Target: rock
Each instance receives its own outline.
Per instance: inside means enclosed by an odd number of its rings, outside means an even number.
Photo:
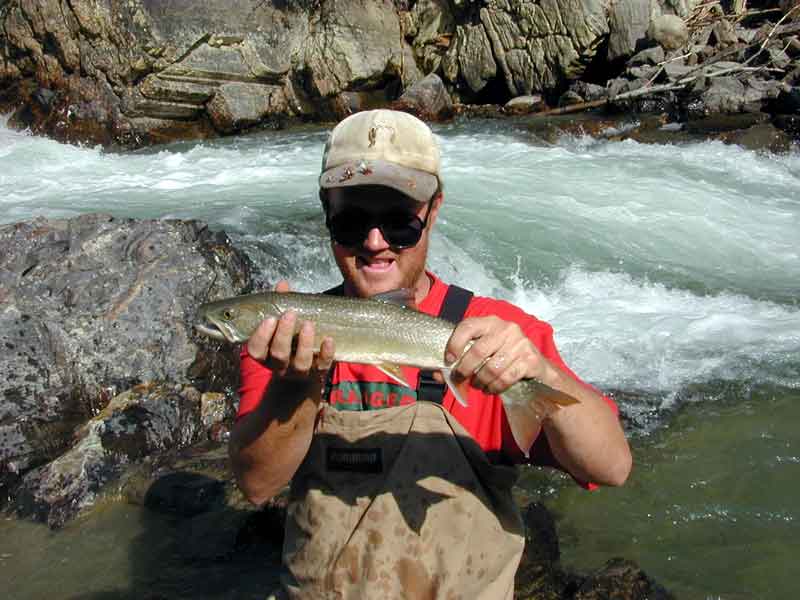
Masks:
[[[399,78],[405,86],[421,78],[412,54],[401,33],[399,17],[395,8],[389,0],[365,3],[354,0],[333,0],[320,4],[319,21],[303,42],[303,48],[300,53],[304,61],[303,76],[306,87],[316,96],[324,98],[333,96],[343,91],[362,91],[384,87]]]
[[[582,81],[579,81],[572,84],[569,89],[577,94],[585,101],[594,101],[606,97],[606,88],[602,86]]]
[[[673,82],[677,81],[686,76],[697,69],[692,66],[688,66],[676,61],[668,62],[663,65],[664,71],[667,77]]]
[[[18,514],[46,522],[56,529],[92,506],[100,493],[111,483],[116,481],[128,465],[154,453],[184,447],[198,440],[205,433],[200,418],[200,393],[190,386],[160,385],[147,384],[138,386],[115,397],[101,413],[89,421],[78,433],[79,441],[75,446],[53,461],[26,474],[14,492],[14,505]]]
[[[800,115],[800,88],[796,87],[791,87],[793,88],[780,90],[774,101],[770,105],[770,112],[778,114],[789,115],[793,114]]]
[[[476,26],[458,26],[456,33],[454,51],[457,57],[460,75],[464,80],[468,88],[474,93],[480,92],[497,73],[497,65],[494,58],[491,45],[487,36],[483,25]]]
[[[720,136],[720,139],[726,143],[736,144],[746,149],[754,151],[769,152],[775,154],[787,153],[792,147],[792,138],[780,129],[769,123],[762,123],[751,127],[747,129],[734,132],[727,135]]]
[[[610,30],[607,59],[611,61],[629,56],[641,48],[647,37],[647,31],[650,24],[651,9],[649,0],[622,0],[611,5],[609,23]]]
[[[718,133],[744,130],[769,121],[769,116],[764,113],[745,113],[743,114],[717,114],[700,119],[694,119],[690,120],[685,123],[685,129],[688,133],[710,137],[716,137]]]
[[[666,14],[655,18],[651,22],[647,34],[648,38],[659,44],[667,51],[680,49],[687,44],[689,36],[687,26],[679,16]]]
[[[524,114],[537,111],[546,110],[546,106],[541,95],[530,95],[526,96],[520,96],[512,99],[505,104],[503,108],[504,112],[511,114]],[[583,101],[579,99],[578,102]]]
[[[657,65],[664,61],[665,56],[664,49],[660,46],[655,46],[642,50],[633,56],[628,62],[629,66],[653,65]]]
[[[4,351],[4,360],[0,362],[0,485],[62,453],[72,443],[71,431],[102,409],[116,393],[144,381],[169,380],[179,384],[195,381],[205,392],[236,388],[238,358],[233,351],[221,352],[193,334],[194,308],[206,300],[238,294],[249,287],[250,277],[247,259],[233,247],[226,235],[209,231],[203,224],[193,221],[137,221],[90,213],[73,219],[39,219],[0,227],[0,300],[4,308],[0,315],[0,346]]]
[[[627,67],[625,74],[634,79],[641,79],[647,81],[649,81],[661,73],[661,67],[645,65],[641,66]]]
[[[225,482],[219,479],[196,473],[185,471],[178,471],[163,475],[154,481],[148,489],[144,499],[144,505],[151,510],[172,514],[182,517],[192,517],[221,507],[225,501]]]
[[[772,119],[775,126],[786,133],[793,139],[795,143],[800,143],[800,115],[777,115]]]
[[[206,105],[206,110],[213,125],[220,133],[234,133],[267,121],[274,115],[290,115],[291,111],[283,90],[280,86],[273,86],[235,82],[228,82],[218,87],[211,99]]]
[[[759,112],[768,95],[764,91],[745,84],[733,77],[720,76],[711,79],[709,87],[701,96],[705,114],[722,113],[753,112]]]
[[[674,600],[674,596],[644,573],[635,563],[621,558],[611,560],[600,570],[588,577],[580,586],[572,600],[605,600],[613,598],[620,600]]]
[[[423,79],[415,83],[404,92],[397,101],[391,104],[392,108],[413,114],[426,121],[440,121],[450,119],[454,113],[453,103],[442,81],[438,75],[432,73]]]

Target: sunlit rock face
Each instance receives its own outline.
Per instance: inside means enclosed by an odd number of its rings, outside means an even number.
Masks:
[[[67,141],[87,141],[112,146],[133,147],[170,140],[231,134],[256,126],[280,127],[299,120],[340,118],[354,110],[388,105],[413,84],[432,72],[443,78],[454,101],[503,103],[516,96],[553,91],[581,76],[605,40],[612,33],[615,57],[635,48],[652,15],[663,12],[657,0],[626,0],[610,13],[610,0],[498,0],[450,2],[442,0],[364,2],[360,0],[309,0],[300,2],[238,0],[222,3],[205,0],[47,0],[36,2],[24,0],[5,3],[0,10],[0,79],[6,92],[0,94],[0,110],[17,110],[11,123]],[[424,106],[421,114],[438,114]]]

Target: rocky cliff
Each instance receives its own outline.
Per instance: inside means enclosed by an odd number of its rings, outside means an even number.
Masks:
[[[558,91],[566,82],[579,78],[611,35],[615,56],[631,53],[655,14],[667,11],[685,15],[694,0],[681,0],[668,8],[643,0],[545,0],[420,0],[416,2],[381,0],[236,0],[224,3],[201,0],[6,0],[0,4],[0,109],[17,111],[12,122],[66,141],[89,141],[130,147],[177,138],[210,136],[235,132],[256,125],[279,126],[291,120],[335,118],[361,108],[385,104],[428,73],[438,72],[454,100],[469,102],[502,102],[523,94]]]

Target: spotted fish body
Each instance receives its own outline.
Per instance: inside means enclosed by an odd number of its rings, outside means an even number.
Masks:
[[[458,387],[449,377],[452,367],[444,363],[445,350],[455,325],[448,321],[422,313],[396,302],[402,291],[383,296],[380,300],[291,292],[265,292],[235,297],[204,304],[197,310],[200,321],[196,326],[198,332],[211,338],[236,343],[245,342],[265,318],[278,318],[290,309],[297,314],[297,328],[305,320],[315,324],[314,346],[318,348],[324,336],[333,338],[335,347],[335,360],[339,361],[375,365],[404,384],[398,365],[441,371],[445,380],[460,402],[466,407],[466,391]],[[512,386],[501,395],[513,434],[519,446],[526,454],[538,433],[540,420],[559,406],[574,404],[577,400],[534,379],[525,379]],[[386,301],[388,295],[395,301]]]

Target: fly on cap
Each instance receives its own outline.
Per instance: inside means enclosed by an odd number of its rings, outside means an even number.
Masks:
[[[409,114],[397,111],[380,109],[356,113],[346,118],[333,129],[325,147],[319,184],[322,189],[363,185],[381,185],[393,188],[421,202],[427,202],[439,187],[440,153],[438,144],[429,127],[419,119]]]

